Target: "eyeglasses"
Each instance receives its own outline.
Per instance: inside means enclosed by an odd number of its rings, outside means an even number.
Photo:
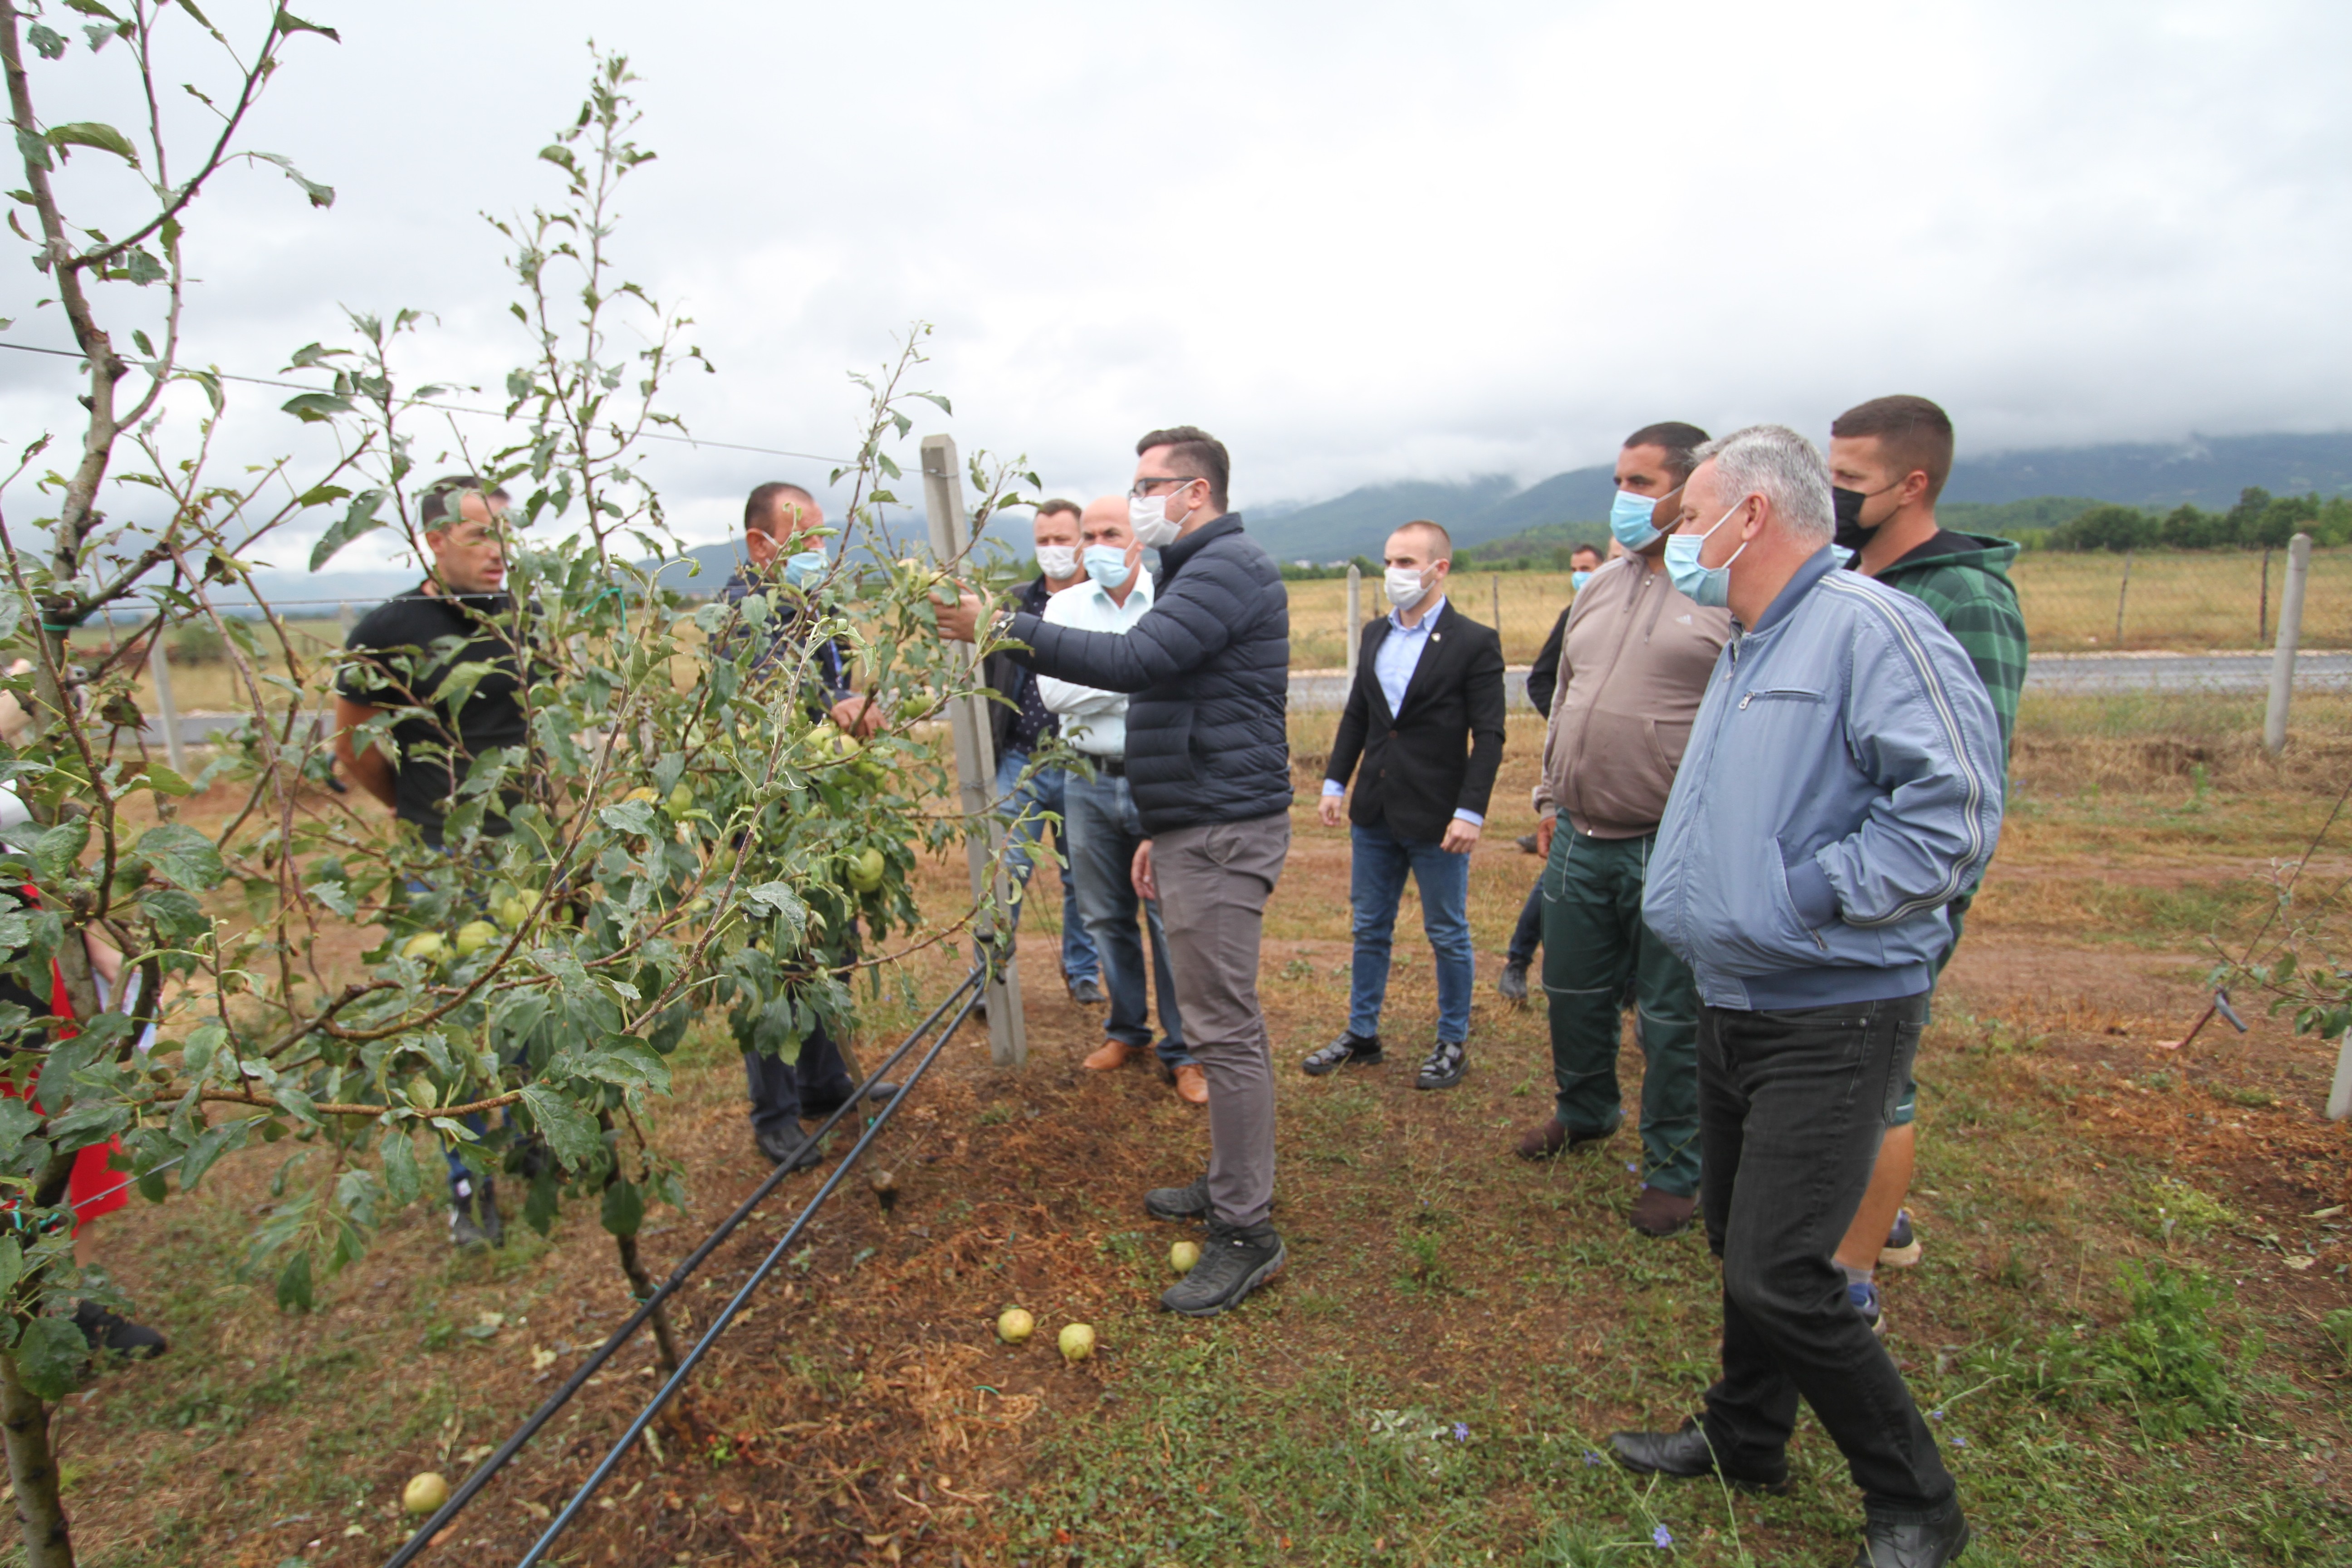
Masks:
[[[1139,478],[1128,491],[1129,499],[1142,499],[1152,486],[1164,483],[1179,485],[1202,481],[1199,476]]]

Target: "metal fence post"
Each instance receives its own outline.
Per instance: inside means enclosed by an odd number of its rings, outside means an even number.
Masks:
[[[977,695],[953,703],[950,710],[961,809],[971,817],[987,823],[985,834],[967,840],[972,895],[976,902],[989,895],[992,867],[996,905],[1005,917],[1013,912],[1011,879],[1000,861],[1006,837],[1004,824],[994,809],[994,768],[988,699]],[[972,542],[963,504],[958,453],[951,437],[940,435],[923,437],[919,447],[930,542],[937,563],[951,571],[961,564]],[[1025,1064],[1025,1022],[1022,1010],[1014,943],[1008,937],[985,990],[992,1059],[997,1066],[1017,1069]],[[984,949],[994,945],[992,930],[976,931]],[[976,644],[971,656],[976,667],[982,662]]]
[[[2256,647],[2268,638],[2268,593],[2272,547],[2264,545],[2262,557],[2260,597],[2258,603],[2258,629]]]
[[[2275,756],[2285,745],[2294,677],[2313,541],[2308,533],[2297,532],[2290,542],[2281,598],[2278,631],[2264,729],[2264,747]]]
[[[2127,548],[2124,554],[2123,571],[2119,589],[2114,636],[2114,642],[2119,647],[2122,641],[2127,595],[2133,561],[2133,552]]]
[[[178,715],[163,629],[160,625],[151,638],[149,656],[150,673],[154,687],[159,715],[163,731],[168,762],[173,772],[184,777],[186,771]]]
[[[1361,618],[1361,573],[1359,567],[1352,563],[1348,568],[1346,583],[1346,625],[1344,639],[1348,691],[1352,692],[1359,662]]]
[[[1499,637],[1502,630],[1502,619],[1500,608],[1499,584],[1499,574],[1490,574],[1490,583],[1492,593],[1492,608],[1494,626]]]

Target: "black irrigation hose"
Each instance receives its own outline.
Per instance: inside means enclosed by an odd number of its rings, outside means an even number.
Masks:
[[[533,1568],[597,1491],[757,1289],[798,1239],[820,1208],[870,1147],[961,1026],[971,1015],[982,997],[973,983],[982,977],[977,970],[958,991],[971,988],[971,994],[908,1076],[898,1093],[891,1099],[816,1192],[800,1215],[713,1321],[702,1337],[522,1559],[516,1568]]]
[[[674,1269],[668,1277],[496,1452],[470,1472],[463,1484],[387,1561],[383,1568],[401,1568],[415,1560],[439,1533],[585,1384],[651,1317],[657,1306],[677,1291],[693,1273],[796,1167],[780,1165]],[[982,976],[975,970],[858,1086],[856,1094],[810,1134],[811,1142],[823,1137],[863,1102],[866,1095],[938,1022]],[[949,1036],[970,1012],[969,1003],[946,1031]],[[845,1171],[866,1144],[863,1139],[842,1167]]]

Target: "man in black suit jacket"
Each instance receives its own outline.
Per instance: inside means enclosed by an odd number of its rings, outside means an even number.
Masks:
[[[1498,632],[1466,618],[1446,602],[1444,588],[1451,560],[1451,537],[1437,523],[1423,521],[1405,523],[1386,542],[1385,584],[1393,613],[1364,627],[1358,673],[1331,750],[1321,801],[1322,822],[1337,827],[1349,775],[1363,763],[1350,810],[1354,952],[1349,1021],[1341,1037],[1306,1058],[1305,1071],[1317,1077],[1344,1065],[1374,1066],[1383,1058],[1379,1024],[1391,963],[1392,931],[1408,872],[1420,886],[1424,930],[1436,953],[1439,1014],[1436,1044],[1420,1068],[1416,1087],[1429,1090],[1454,1087],[1463,1077],[1475,962],[1466,916],[1469,854],[1478,838],[1503,749],[1506,723],[1504,663]]]

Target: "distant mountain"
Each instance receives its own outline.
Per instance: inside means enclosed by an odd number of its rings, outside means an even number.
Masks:
[[[1945,491],[1945,501],[1962,507],[2004,508],[2029,500],[2041,504],[1985,520],[1990,528],[2054,525],[2098,502],[2118,502],[2161,511],[2187,503],[2224,510],[2251,485],[2282,495],[2352,493],[2352,432],[2315,435],[2276,434],[1962,455]],[[1499,475],[1458,481],[1412,481],[1361,488],[1340,497],[1253,522],[1251,531],[1277,560],[1338,561],[1359,553],[1376,556],[1388,533],[1403,521],[1424,516],[1444,523],[1459,546],[1519,541],[1546,552],[1562,538],[1591,537],[1605,521],[1614,488],[1612,468],[1597,465],[1563,472],[1521,489]]]

